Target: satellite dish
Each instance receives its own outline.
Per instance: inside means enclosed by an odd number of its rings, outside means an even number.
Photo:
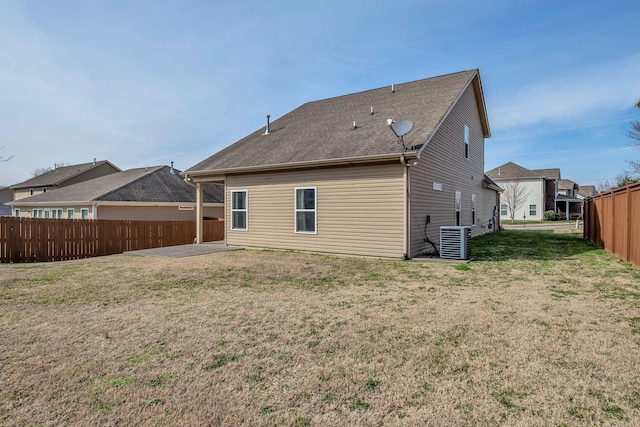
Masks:
[[[403,120],[399,122],[391,125],[392,130],[393,130],[397,137],[402,137],[407,134],[411,131],[414,125],[413,121],[407,120]]]

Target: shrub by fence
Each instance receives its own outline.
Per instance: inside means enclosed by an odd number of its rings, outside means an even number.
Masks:
[[[599,246],[640,268],[640,183],[636,183],[612,190],[595,196],[585,202],[584,237]]]
[[[193,243],[196,233],[196,221],[148,221],[126,220],[79,220],[0,217],[0,263],[7,263],[57,261],[117,254],[128,251]],[[205,242],[224,239],[224,220],[209,220],[203,222],[203,238]]]

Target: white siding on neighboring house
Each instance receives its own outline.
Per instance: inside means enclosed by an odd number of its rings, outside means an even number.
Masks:
[[[355,166],[226,176],[226,200],[231,200],[231,192],[235,190],[247,190],[248,198],[247,222],[248,226],[246,231],[231,230],[231,203],[226,203],[226,241],[231,245],[379,256],[402,257],[404,252],[403,243],[403,166],[398,163],[370,166]],[[295,188],[315,188],[317,204],[317,228],[315,233],[295,233]]]
[[[517,180],[527,194],[525,201],[516,209],[514,220],[523,220],[526,215],[526,220],[542,220],[544,217],[544,179],[532,178],[534,179],[525,179]],[[505,194],[508,190],[508,186],[515,181],[498,181],[494,179],[495,182],[500,186],[506,190],[501,196],[501,205],[507,205],[505,198]],[[507,215],[501,215],[501,221],[510,221],[511,217],[511,211],[507,208]],[[530,216],[530,206],[532,205],[536,206],[536,216]]]

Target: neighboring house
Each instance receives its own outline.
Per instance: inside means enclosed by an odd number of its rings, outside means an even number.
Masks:
[[[579,195],[579,185],[573,181],[566,179],[561,179],[558,183],[558,194],[556,198],[556,212],[567,219],[575,219],[583,217],[583,197]]]
[[[525,196],[524,200],[518,207],[515,213],[514,219],[544,220],[544,211],[552,210],[556,212],[556,200],[558,193],[558,184],[560,180],[560,169],[556,168],[552,169],[548,169],[530,170],[512,162],[509,162],[487,172],[485,174],[501,187],[506,188],[515,184],[520,185]],[[502,220],[511,219],[511,214],[503,194],[500,205],[500,216]]]
[[[8,187],[0,187],[0,216],[11,216],[12,214],[11,207],[3,204],[12,200],[13,200],[13,191]]]
[[[18,200],[79,183],[89,180],[122,171],[108,161],[95,161],[89,163],[80,164],[60,167],[56,167],[52,170],[20,183],[10,186],[13,191],[13,200]]]
[[[594,185],[580,185],[578,191],[578,196],[584,198],[582,199],[586,199],[594,196],[598,193]]]
[[[43,218],[86,219],[166,220],[196,220],[196,190],[194,185],[185,182],[176,170],[168,166],[132,169],[111,174],[42,194],[10,202],[16,216]],[[203,192],[203,215],[208,218],[220,218],[224,216],[224,191],[221,185],[206,185]]]
[[[334,253],[410,258],[434,250],[432,243],[438,247],[440,226],[469,225],[474,236],[494,230],[494,213],[497,208],[499,188],[486,179],[483,172],[484,156],[484,140],[490,133],[479,70],[472,70],[306,103],[271,123],[249,135],[187,170],[185,175],[201,189],[204,183],[225,183],[226,244]],[[413,129],[400,140],[387,123],[388,119],[413,121]]]

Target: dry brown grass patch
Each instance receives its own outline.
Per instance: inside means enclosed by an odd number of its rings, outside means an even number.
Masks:
[[[640,396],[637,357],[640,340],[638,272],[601,251],[591,250],[558,259],[530,259],[480,260],[469,265],[469,270],[456,270],[453,265],[265,251],[240,251],[175,260],[151,257],[118,256],[52,264],[0,266],[0,338],[2,345],[0,380],[0,422],[9,425],[39,424],[236,425],[483,425],[640,424]]]

